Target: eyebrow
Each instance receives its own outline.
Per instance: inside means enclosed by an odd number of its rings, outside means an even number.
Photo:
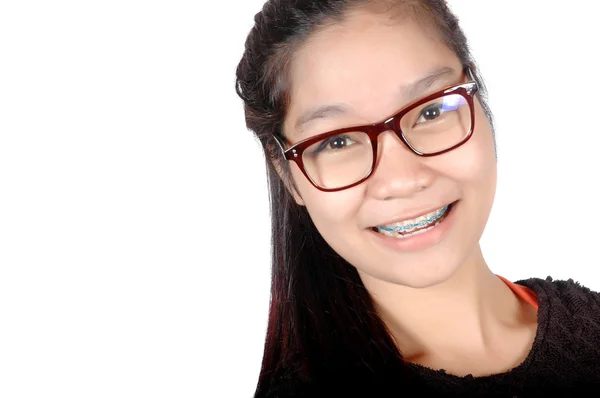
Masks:
[[[449,78],[456,74],[455,69],[445,66],[436,69],[424,77],[415,82],[403,87],[400,89],[404,96],[409,102],[418,99],[418,97],[422,95],[435,83],[441,80],[450,83]]]
[[[409,102],[415,99],[433,85],[436,81],[453,75],[456,73],[455,69],[445,66],[436,69],[429,73],[424,77],[413,83],[403,86],[399,90],[403,98],[407,99]],[[325,118],[341,115],[349,112],[349,107],[342,104],[331,104],[313,107],[304,112],[297,120],[294,126],[296,131],[301,131],[304,125],[316,119]]]

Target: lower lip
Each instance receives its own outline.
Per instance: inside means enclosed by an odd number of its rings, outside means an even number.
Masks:
[[[454,202],[447,214],[437,226],[427,232],[405,238],[399,238],[391,237],[369,229],[368,232],[385,245],[396,251],[417,251],[426,249],[436,245],[443,239],[447,232],[451,227],[454,221],[454,214],[459,202]]]

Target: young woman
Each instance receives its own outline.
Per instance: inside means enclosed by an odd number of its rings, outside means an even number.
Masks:
[[[478,244],[493,204],[496,184],[496,157],[492,115],[486,104],[484,86],[457,20],[442,0],[270,0],[257,16],[237,72],[237,90],[245,104],[247,126],[257,135],[266,153],[272,210],[273,260],[270,318],[256,397],[398,396],[409,391],[433,394],[527,396],[575,392],[600,386],[600,295],[570,281],[530,279],[513,284],[490,271]]]

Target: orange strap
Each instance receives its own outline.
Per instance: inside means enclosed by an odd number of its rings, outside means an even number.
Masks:
[[[525,286],[513,283],[499,275],[497,275],[516,295],[531,305],[538,311],[538,302],[536,293],[529,288]]]

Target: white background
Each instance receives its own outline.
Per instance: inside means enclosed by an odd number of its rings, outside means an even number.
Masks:
[[[263,0],[225,1],[4,1],[0,7],[0,397],[249,397],[253,394],[261,362],[269,295],[269,224],[265,174],[260,147],[245,127],[241,102],[234,93],[234,75],[254,13],[260,9]],[[483,239],[484,252],[493,271],[511,279],[538,277],[572,278],[600,291],[597,226],[600,221],[598,184],[600,135],[598,38],[597,1],[450,1],[462,22],[489,89],[491,105],[496,117],[499,153],[499,185],[496,203]]]

